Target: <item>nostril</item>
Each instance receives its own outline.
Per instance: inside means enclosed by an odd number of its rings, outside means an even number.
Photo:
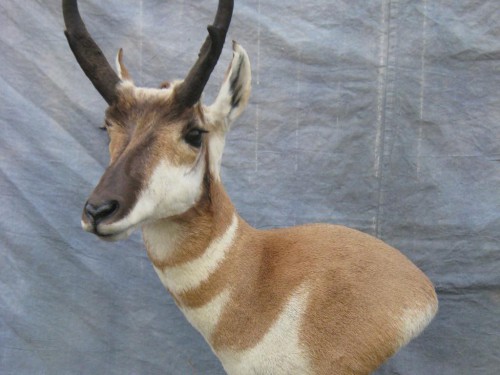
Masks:
[[[92,222],[93,224],[97,224],[101,221],[108,218],[114,214],[118,209],[119,205],[117,201],[111,200],[112,201],[107,201],[100,204],[96,205],[89,203],[86,204],[85,208],[85,212],[87,216]]]

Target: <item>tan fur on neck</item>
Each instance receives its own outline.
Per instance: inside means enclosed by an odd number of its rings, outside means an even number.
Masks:
[[[338,374],[367,374],[375,369],[408,339],[402,320],[409,308],[421,315],[424,327],[436,312],[436,297],[432,285],[422,273],[400,253],[376,238],[342,226],[320,224],[266,231],[255,230],[238,217],[239,223],[236,237],[224,260],[212,275],[195,288],[173,296],[182,309],[196,309],[205,306],[226,291],[230,290],[230,297],[207,340],[216,352],[245,351],[257,346],[280,316],[292,295],[302,287],[308,291],[308,302],[299,336],[316,374],[331,374],[332,368],[338,369]],[[221,184],[214,181],[211,185],[210,200],[204,200],[191,211],[174,220],[182,232],[178,246],[165,260],[149,255],[156,268],[174,267],[200,257],[211,241],[221,236],[228,227],[235,211]],[[430,308],[430,314],[422,312]]]

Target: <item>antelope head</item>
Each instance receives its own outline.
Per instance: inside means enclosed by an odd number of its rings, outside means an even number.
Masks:
[[[197,60],[184,80],[163,83],[159,89],[136,87],[123,62],[123,51],[119,50],[116,60],[116,74],[88,32],[80,16],[76,0],[63,0],[63,11],[66,28],[65,33],[70,46],[83,71],[109,105],[105,114],[105,124],[110,140],[109,148],[110,162],[103,176],[85,204],[82,217],[82,227],[103,239],[114,240],[125,238],[138,226],[148,221],[173,217],[186,213],[209,195],[209,186],[212,180],[218,180],[225,135],[230,125],[242,112],[247,104],[250,93],[251,70],[247,54],[241,46],[233,41],[233,57],[216,100],[212,105],[206,106],[199,102],[205,86],[220,56],[232,15],[233,0],[220,0],[213,25],[208,27],[208,35],[201,49]]]

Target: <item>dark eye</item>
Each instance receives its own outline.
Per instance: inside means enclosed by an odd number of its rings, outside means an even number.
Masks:
[[[193,128],[186,134],[184,138],[187,143],[192,146],[196,148],[200,148],[202,143],[202,138],[203,134],[207,132],[207,131],[197,128]]]
[[[103,130],[107,130],[113,125],[107,120],[105,120],[104,124],[100,126],[100,129]]]

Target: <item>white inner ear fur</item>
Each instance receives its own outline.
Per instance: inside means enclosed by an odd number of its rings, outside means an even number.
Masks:
[[[115,60],[115,64],[116,68],[119,78],[123,81],[132,81],[131,77],[128,71],[123,62],[123,50],[124,49],[120,48],[116,56]]]
[[[210,127],[209,143],[210,161],[210,168],[212,175],[216,180],[220,179],[220,166],[225,140],[225,135],[231,125],[242,113],[247,106],[251,91],[251,68],[249,59],[245,50],[237,43],[233,41],[233,57],[228,69],[221,88],[215,101],[211,106],[205,108],[205,116]]]

